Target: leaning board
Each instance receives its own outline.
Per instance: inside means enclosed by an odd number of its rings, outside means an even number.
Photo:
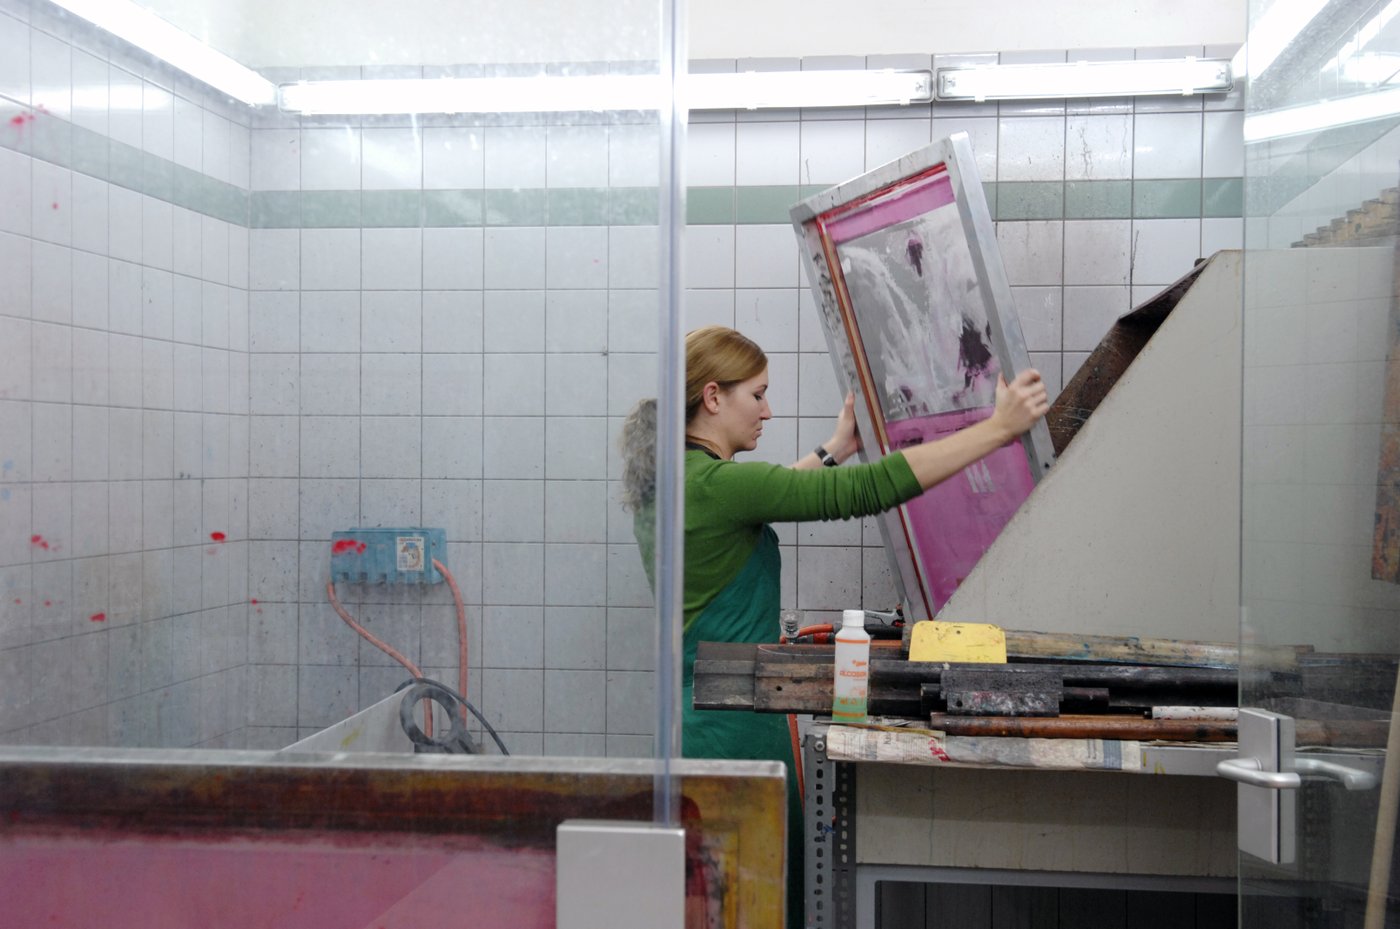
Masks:
[[[949,435],[992,414],[998,374],[1028,368],[1028,357],[967,134],[958,133],[806,200],[790,210],[840,383],[857,394],[856,410],[865,460],[876,460],[902,448]],[[913,620],[933,618],[1008,521],[1055,458],[1048,431],[1042,421],[1020,442],[1006,446],[881,519],[881,530],[907,612]]]

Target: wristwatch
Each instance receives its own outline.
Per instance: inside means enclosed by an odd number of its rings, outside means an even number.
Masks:
[[[814,452],[821,462],[823,466],[834,467],[840,463],[822,446],[818,445]]]

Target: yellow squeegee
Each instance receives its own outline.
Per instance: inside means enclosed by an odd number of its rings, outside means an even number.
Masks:
[[[912,628],[909,660],[974,663],[1007,663],[1006,637],[1003,628],[989,624],[930,621],[919,621]]]

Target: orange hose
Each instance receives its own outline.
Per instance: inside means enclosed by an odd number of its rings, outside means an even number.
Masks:
[[[446,581],[452,593],[456,609],[459,641],[458,660],[459,664],[458,683],[458,691],[464,699],[468,699],[468,642],[464,601],[458,585],[454,577],[444,564],[437,559],[433,559],[432,563]],[[458,709],[464,721],[467,721],[467,707],[463,706]]]
[[[458,691],[466,699],[468,682],[468,644],[464,600],[455,578],[442,562],[434,558],[432,564],[444,577],[452,593],[456,610],[459,642],[458,657],[459,664]],[[420,669],[398,651],[372,634],[349,615],[336,596],[333,579],[327,581],[328,599],[340,618],[362,637],[405,667],[415,679],[425,678]],[[433,736],[432,701],[427,701],[424,711],[425,719],[424,734],[429,737]],[[463,720],[467,722],[466,709],[465,706],[458,708]]]
[[[834,633],[835,627],[831,624],[818,624],[811,626],[803,627],[799,629],[793,638],[798,638],[808,635],[816,635],[826,633]],[[790,640],[785,636],[780,636],[780,644],[785,644]]]
[[[355,618],[345,611],[345,607],[340,605],[340,600],[335,594],[335,581],[326,581],[326,594],[335,610],[350,628],[355,630],[364,640],[408,669],[408,673],[421,680],[424,672],[418,670],[418,666],[400,654],[398,650],[355,621]],[[423,734],[431,738],[433,734],[433,704],[430,699],[423,708]]]

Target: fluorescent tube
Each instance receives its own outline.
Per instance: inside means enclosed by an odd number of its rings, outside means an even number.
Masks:
[[[1400,88],[1391,88],[1317,103],[1247,114],[1243,126],[1244,142],[1249,143],[1320,131],[1331,128],[1374,120],[1400,116]]]
[[[206,45],[194,37],[128,0],[54,0],[56,5],[162,60],[188,75],[249,105],[273,104],[276,100],[276,86],[250,69]]]
[[[1205,92],[1228,92],[1233,86],[1230,62],[1223,59],[1178,59],[979,66],[959,68],[940,68],[937,73],[937,100],[958,100],[1041,99],[1162,95],[1187,95]]]
[[[665,102],[665,87],[655,75],[562,77],[544,75],[533,77],[306,81],[279,86],[279,105],[283,111],[306,114],[367,115],[402,113],[467,113],[656,110]],[[867,106],[930,101],[932,76],[928,71],[884,71],[751,72],[724,74],[697,74],[686,77],[680,90],[690,109],[750,109]]]
[[[309,114],[360,115],[411,113],[538,112],[592,110],[655,110],[662,104],[661,83],[656,76],[602,76],[556,77],[459,78],[303,81],[279,86],[279,107],[286,112]]]
[[[824,71],[713,73],[694,74],[686,78],[685,93],[689,109],[782,109],[902,105],[932,101],[932,76],[929,71],[857,70],[828,70]]]

